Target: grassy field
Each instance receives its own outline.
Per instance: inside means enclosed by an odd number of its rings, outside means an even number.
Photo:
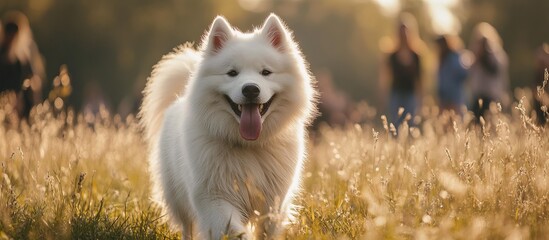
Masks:
[[[436,107],[424,107],[421,118],[415,119],[417,128],[402,126],[397,137],[393,128],[376,119],[380,126],[352,125],[342,129],[323,127],[315,133],[309,147],[310,156],[304,170],[303,191],[297,203],[301,206],[295,222],[289,226],[285,234],[287,239],[542,239],[549,235],[549,137],[545,129],[536,127],[529,119],[528,105],[518,102],[510,114],[502,114],[496,105],[492,106],[493,116],[479,125],[471,124],[471,116],[467,113],[462,120],[448,113],[441,114]],[[160,210],[150,201],[150,184],[147,169],[146,148],[135,120],[131,118],[123,120],[103,113],[98,116],[78,116],[71,112],[56,114],[47,104],[37,107],[30,126],[12,127],[4,110],[0,113],[0,168],[0,239],[176,239],[180,236],[165,223]]]

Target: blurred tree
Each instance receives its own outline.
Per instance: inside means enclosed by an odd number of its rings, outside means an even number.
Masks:
[[[312,72],[325,68],[332,73],[334,85],[350,95],[351,99],[369,101],[377,105],[379,65],[381,56],[380,39],[385,36],[394,37],[395,17],[382,10],[377,0],[303,0],[299,1],[243,0],[213,1],[173,0],[147,1],[143,0],[99,0],[93,1],[71,0],[2,0],[0,4],[0,15],[11,10],[21,10],[28,15],[38,44],[46,60],[48,77],[46,83],[51,82],[62,64],[66,64],[71,71],[71,78],[73,86],[72,104],[80,109],[87,82],[97,82],[115,112],[121,100],[139,94],[153,66],[162,56],[178,45],[187,41],[199,43],[201,36],[216,15],[225,15],[233,25],[243,30],[251,30],[252,26],[259,26],[269,11],[280,15],[294,32],[306,57],[310,61]],[[549,40],[549,32],[545,29],[549,22],[549,0],[531,0],[527,2],[508,0],[463,0],[453,11],[462,22],[462,35],[467,43],[473,26],[480,21],[491,22],[500,32],[510,59],[510,70],[513,86],[526,85],[525,79],[531,79],[534,49],[543,41]],[[432,20],[426,5],[437,1],[421,0],[395,0],[397,10],[405,10],[414,14],[418,18],[420,34],[430,48],[434,48]],[[427,68],[427,83],[431,83],[434,72],[434,57],[427,56],[425,64]],[[45,84],[45,93],[49,91],[52,84]],[[427,93],[433,89],[427,84]]]

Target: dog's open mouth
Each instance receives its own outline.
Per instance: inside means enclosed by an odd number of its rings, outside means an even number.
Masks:
[[[242,104],[238,104],[233,101],[229,96],[225,95],[225,97],[230,105],[235,114],[240,117],[240,136],[246,140],[256,140],[259,136],[261,131],[262,125],[261,118],[268,110],[275,96],[273,95],[266,103],[249,102]]]
[[[237,116],[241,116],[243,107],[248,105],[251,107],[257,107],[261,116],[263,116],[268,110],[275,96],[273,95],[267,102],[262,104],[256,103],[252,103],[238,104],[232,101],[232,100],[229,96],[225,95],[225,97],[227,101],[230,105],[232,109]]]

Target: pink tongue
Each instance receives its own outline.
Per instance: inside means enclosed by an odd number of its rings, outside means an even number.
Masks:
[[[246,104],[242,106],[240,122],[240,136],[246,140],[256,140],[259,136],[262,128],[261,123],[261,116],[259,110],[259,104]]]

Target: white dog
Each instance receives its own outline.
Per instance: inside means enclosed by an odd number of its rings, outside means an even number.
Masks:
[[[197,236],[202,239],[219,239],[223,236],[236,236],[244,239],[273,237],[279,234],[281,223],[287,220],[290,215],[293,199],[299,186],[301,170],[305,156],[306,127],[316,111],[315,103],[316,91],[306,63],[290,32],[276,15],[271,14],[266,20],[262,28],[246,33],[233,29],[223,17],[217,17],[204,37],[200,49],[196,50],[188,44],[165,56],[155,67],[144,91],[145,97],[141,112],[141,116],[151,148],[150,162],[156,196],[165,207],[169,215],[182,229],[184,238],[192,238],[196,225],[198,231]]]

